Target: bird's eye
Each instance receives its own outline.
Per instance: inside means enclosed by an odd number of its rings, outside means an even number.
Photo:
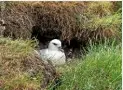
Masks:
[[[56,45],[58,44],[54,43],[52,44]]]

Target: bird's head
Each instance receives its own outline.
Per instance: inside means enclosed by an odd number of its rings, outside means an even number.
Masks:
[[[52,39],[54,40],[51,40],[49,44],[48,49],[53,50],[59,51],[63,51],[61,41],[57,39]]]

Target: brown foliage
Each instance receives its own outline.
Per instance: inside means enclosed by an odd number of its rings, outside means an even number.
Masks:
[[[76,38],[81,41],[86,40],[84,41],[91,39],[89,36],[95,37],[96,39],[95,35],[91,34],[90,36],[90,33],[97,32],[99,33],[98,31],[94,31],[96,30],[93,28],[89,28],[85,26],[84,27],[84,23],[88,21],[88,18],[92,18],[85,15],[89,12],[96,15],[96,14],[101,16],[99,17],[105,16],[109,11],[111,12],[112,11],[111,7],[112,3],[110,6],[104,6],[107,7],[107,12],[101,5],[101,4],[95,2],[94,5],[97,5],[97,7],[89,7],[91,2],[45,2],[41,1],[43,2],[6,2],[6,7],[3,13],[4,13],[4,18],[7,24],[7,28],[5,31],[5,36],[11,36],[15,38],[20,38],[18,37],[27,38],[31,38],[32,32],[32,30],[34,26],[39,27],[35,30],[40,34],[39,38],[44,38],[40,36],[44,36],[51,39],[56,38],[56,36],[60,38],[61,40],[65,40],[69,41],[74,38]],[[114,31],[113,30],[109,30],[104,33],[109,34],[110,31]],[[101,31],[100,36],[104,30]],[[91,9],[91,11],[88,10]],[[106,36],[104,35],[103,35],[104,37]],[[78,17],[81,16],[83,17]],[[106,28],[101,28],[104,29]]]

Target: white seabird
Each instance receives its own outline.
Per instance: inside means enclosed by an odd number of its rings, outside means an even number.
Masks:
[[[66,60],[66,57],[64,51],[63,52],[61,41],[57,39],[52,39],[54,40],[51,40],[48,46],[48,48],[40,50],[40,55],[43,61],[44,60],[50,60],[53,64],[54,65],[60,65],[65,64]]]

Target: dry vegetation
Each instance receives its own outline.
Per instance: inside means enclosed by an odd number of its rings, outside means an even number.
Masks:
[[[0,38],[0,49],[1,47],[0,54],[0,89],[5,90],[26,90],[24,89],[32,90],[36,90],[42,88],[46,88],[49,83],[49,82],[53,82],[59,78],[59,74],[57,72],[56,74],[55,68],[51,65],[53,64],[48,63],[44,63],[39,57],[39,56],[34,53],[34,48],[35,44],[32,41],[28,40],[24,41],[19,39],[20,40],[13,40],[9,38]]]
[[[117,41],[121,39],[121,11],[122,13],[121,6],[121,2],[5,2],[5,7],[4,12],[0,11],[3,15],[3,17],[0,17],[4,19],[6,24],[6,29],[4,32],[4,36],[8,36],[14,38],[15,40],[8,38],[4,38],[0,37],[0,89],[5,90],[37,90],[41,88],[47,88],[48,84],[52,82],[56,84],[55,82],[59,81],[59,73],[57,73],[54,67],[49,63],[44,63],[38,56],[34,54],[34,49],[37,45],[33,41],[27,40],[27,39],[38,34],[38,38],[43,40],[48,39],[50,40],[54,38],[60,38],[61,40],[69,42],[70,40],[74,39],[79,42],[80,45],[85,44],[90,40],[94,41],[98,41],[103,40],[106,38],[110,39],[115,37]],[[79,65],[77,61],[78,66],[76,66],[78,71],[72,72],[69,72],[71,68],[64,68],[68,73],[64,73],[63,78],[65,82],[62,86],[60,90],[66,89],[70,89],[69,88],[66,83],[70,81],[73,76],[69,78],[69,74],[74,76],[80,75],[75,73],[79,71],[78,69],[84,71],[85,69],[83,66],[81,69],[80,65],[84,65],[82,60]],[[93,55],[87,56],[88,61],[87,62],[91,63],[92,61],[88,62],[91,58],[96,56],[99,53],[99,58],[101,58],[101,62],[100,65],[102,65],[103,58],[102,55],[106,52],[104,60],[106,56],[107,63],[109,58],[106,54],[108,53],[102,45],[101,48],[104,49],[104,53],[99,52],[98,52]],[[114,57],[114,47],[112,48],[107,48],[113,53],[109,53],[111,57],[111,61]],[[93,65],[84,64],[90,67],[86,70],[91,69]],[[69,84],[73,89],[72,80]],[[120,82],[118,79],[118,87],[120,87]],[[116,56],[120,55],[121,56],[118,50]],[[120,74],[120,63],[118,67],[119,72]],[[89,79],[87,71],[87,76],[85,73],[86,78]],[[122,59],[118,58],[117,63]],[[87,90],[88,86],[84,89]],[[91,49],[90,52],[94,52]],[[106,67],[104,70],[108,70]],[[98,80],[104,80],[102,78]],[[107,89],[107,83],[105,87]],[[79,81],[80,78],[78,78],[78,83]],[[21,40],[25,38],[26,40]],[[116,64],[114,60],[113,63]],[[81,82],[85,80],[80,80]],[[98,72],[95,73],[98,75]],[[99,68],[103,68],[102,66]],[[116,78],[116,76],[113,77]],[[115,88],[115,82],[114,85]],[[100,85],[99,86],[101,89]],[[113,90],[113,86],[112,89]]]
[[[119,33],[121,29],[121,10],[117,7],[119,2],[5,2],[6,6],[4,12],[4,18],[7,24],[7,28],[5,32],[5,36],[11,36],[15,38],[21,37],[26,38],[30,38],[32,33],[32,30],[33,26],[37,26],[36,32],[40,33],[40,36],[45,36],[48,38],[54,38],[58,37],[62,40],[66,40],[68,41],[74,38],[78,38],[76,40],[87,42],[90,39],[102,39],[105,37],[118,36]]]

